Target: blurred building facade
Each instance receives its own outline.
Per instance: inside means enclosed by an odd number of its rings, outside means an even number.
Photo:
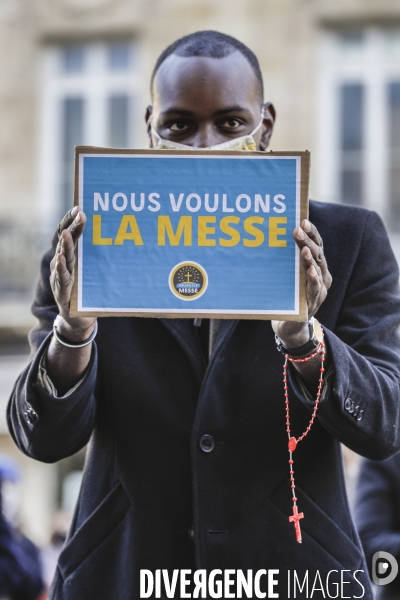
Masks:
[[[233,35],[249,45],[258,56],[265,79],[265,99],[273,102],[277,110],[277,121],[272,143],[273,150],[310,150],[312,154],[311,196],[322,201],[346,202],[377,210],[388,224],[397,256],[400,227],[400,2],[394,0],[278,0],[0,0],[0,434],[0,451],[20,457],[25,475],[22,515],[26,530],[37,542],[44,542],[51,525],[51,515],[62,501],[68,478],[82,467],[82,454],[57,465],[43,465],[23,457],[13,446],[6,429],[4,409],[15,378],[28,359],[25,336],[34,321],[29,312],[41,252],[46,248],[62,214],[73,204],[73,147],[77,144],[122,147],[145,147],[149,144],[144,125],[145,106],[150,103],[149,76],[159,53],[176,38],[199,29],[215,29]]]

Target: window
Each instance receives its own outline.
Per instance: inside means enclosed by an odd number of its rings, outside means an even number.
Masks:
[[[120,94],[122,95],[113,95],[108,98],[108,137],[110,146],[120,148],[128,146],[129,108],[129,96]]]
[[[45,230],[53,230],[60,218],[73,204],[74,145],[87,145],[121,147],[131,147],[138,143],[135,124],[137,120],[136,110],[138,105],[137,98],[140,91],[140,78],[138,72],[135,45],[129,41],[105,43],[69,44],[45,49],[42,89],[41,140],[42,147],[40,155],[41,171],[40,193],[43,213],[46,223]]]
[[[62,68],[65,73],[82,72],[84,71],[85,49],[81,46],[72,45],[74,46],[66,46],[61,53],[62,63]]]
[[[341,155],[340,166],[340,191],[341,199],[346,203],[362,205],[363,189],[363,110],[364,86],[361,84],[344,84],[340,86],[340,105],[339,109],[340,131],[340,146],[339,151]]]
[[[400,220],[400,81],[388,83],[388,92],[389,108],[388,112],[389,124],[389,207],[390,212],[394,217],[397,224]]]
[[[126,43],[115,43],[109,45],[108,50],[108,64],[110,69],[114,71],[123,71],[129,69],[134,59],[133,48]]]
[[[392,241],[400,234],[400,28],[367,27],[356,30],[326,32],[321,36],[317,80],[318,89],[317,154],[318,199],[359,205],[379,212],[394,235]]]
[[[62,201],[62,212],[65,213],[68,208],[73,197],[73,180],[72,176],[74,165],[74,146],[83,143],[84,135],[84,111],[85,105],[83,97],[69,97],[61,100],[60,111],[62,116],[60,146],[59,150],[61,154],[61,179],[60,194]]]

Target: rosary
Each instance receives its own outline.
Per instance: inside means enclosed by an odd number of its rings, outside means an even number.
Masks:
[[[292,494],[293,509],[293,513],[288,520],[294,524],[297,542],[302,543],[300,523],[300,519],[304,518],[304,513],[298,513],[297,500],[295,490],[294,467],[293,455],[299,442],[303,440],[308,434],[314,422],[320,401],[321,394],[323,383],[324,366],[325,356],[325,345],[323,339],[314,352],[309,356],[302,358],[292,358],[287,354],[285,354],[285,361],[283,369],[283,377],[286,412],[286,430],[288,434],[289,468]],[[320,373],[317,393],[312,415],[307,428],[299,438],[291,436],[290,419],[290,410],[288,390],[287,375],[288,361],[295,363],[305,363],[317,356],[320,355]]]

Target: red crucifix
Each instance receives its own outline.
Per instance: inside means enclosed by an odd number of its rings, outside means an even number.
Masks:
[[[302,539],[300,525],[299,520],[303,518],[304,518],[304,513],[298,513],[298,509],[296,504],[293,507],[293,515],[289,517],[289,522],[293,522],[294,524],[296,535],[296,540],[298,543],[302,543]]]

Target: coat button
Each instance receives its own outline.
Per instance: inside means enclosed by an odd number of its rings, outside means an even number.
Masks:
[[[204,434],[200,440],[199,444],[202,451],[207,453],[211,452],[214,448],[215,444],[214,438],[210,435],[208,434]]]
[[[193,543],[194,539],[194,526],[191,526],[188,531],[188,536],[189,538]]]
[[[38,416],[36,412],[30,407],[27,412],[29,413],[31,423],[33,423],[37,420]]]
[[[32,424],[37,420],[38,416],[37,414],[30,404],[31,403],[26,403],[25,410],[26,410],[26,414],[25,412],[24,415],[28,415],[28,419],[31,424]]]
[[[353,401],[349,398],[347,398],[345,402],[345,408],[348,412],[352,413],[354,410],[354,405]]]
[[[37,413],[35,411],[30,404],[26,402],[23,407],[24,409],[23,415],[26,421],[31,425],[32,425],[37,421],[38,417]]]

